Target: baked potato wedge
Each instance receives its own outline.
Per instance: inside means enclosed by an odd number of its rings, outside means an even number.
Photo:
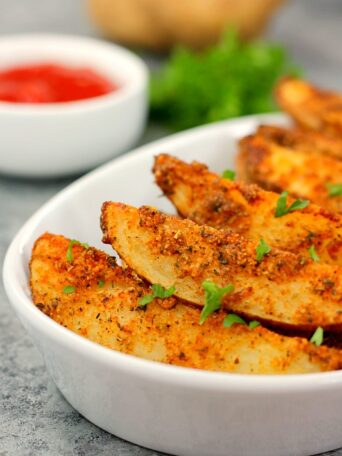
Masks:
[[[275,95],[277,102],[282,109],[292,116],[297,123],[307,128],[320,131],[336,137],[341,138],[342,130],[342,96],[335,92],[321,89],[303,80],[289,77],[280,80],[276,88]]]
[[[141,296],[151,292],[149,285],[137,278],[131,270],[119,267],[113,258],[98,250],[77,245],[72,246],[73,260],[71,264],[66,257],[71,241],[61,236],[45,234],[35,242],[30,265],[32,295],[35,304],[46,314],[60,324],[76,333],[111,349],[152,360],[181,366],[218,371],[251,374],[284,374],[307,373],[340,369],[342,365],[342,351],[324,346],[318,347],[302,338],[281,336],[261,327],[252,329],[239,323],[225,329],[222,324],[223,311],[216,312],[202,327],[198,324],[200,310],[171,297],[164,300],[156,299],[144,308],[139,307],[138,301]],[[71,294],[63,292],[67,284],[75,289]]]
[[[238,176],[249,183],[255,183],[267,190],[278,191],[288,191],[292,196],[307,199],[327,210],[342,213],[342,196],[331,196],[329,186],[336,184],[342,184],[342,162],[333,158],[319,154],[310,154],[278,145],[263,136],[255,134],[246,137],[239,141],[239,152],[237,160]]]
[[[103,242],[111,244],[128,266],[151,283],[157,283],[166,288],[175,287],[175,295],[191,303],[201,306],[207,305],[203,286],[205,281],[213,282],[218,287],[234,286],[234,291],[224,296],[221,302],[224,308],[252,320],[256,319],[271,325],[312,331],[318,326],[337,332],[342,332],[342,282],[341,267],[324,264],[318,264],[292,253],[273,249],[258,262],[257,249],[258,243],[245,239],[239,234],[196,224],[189,220],[181,220],[176,217],[163,214],[150,207],[135,208],[121,203],[105,202],[102,208],[101,224],[104,235]]]
[[[342,141],[340,138],[332,137],[322,133],[322,132],[298,127],[294,128],[288,128],[271,125],[262,125],[258,127],[256,134],[263,136],[281,146],[284,147],[308,153],[320,153],[337,159],[342,160]]]
[[[321,262],[342,265],[342,216],[338,214],[332,214],[313,204],[301,211],[290,212],[284,217],[274,218],[275,209],[279,198],[278,194],[266,191],[255,185],[232,181],[211,173],[205,165],[196,162],[189,164],[169,155],[163,154],[156,157],[153,170],[156,182],[165,194],[172,202],[181,216],[188,218],[201,225],[207,225],[219,229],[229,228],[257,242],[262,238],[271,246],[283,250],[289,251],[309,257],[308,250],[313,244]],[[292,199],[288,197],[288,204],[293,203]]]

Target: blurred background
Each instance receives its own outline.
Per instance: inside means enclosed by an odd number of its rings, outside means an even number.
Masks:
[[[262,35],[266,38],[281,43],[286,46],[294,60],[300,64],[305,70],[305,74],[313,81],[329,87],[342,89],[342,80],[340,76],[342,68],[342,55],[339,48],[342,41],[342,30],[341,26],[342,10],[342,2],[338,0],[289,0],[283,2],[275,13]],[[101,32],[91,19],[89,14],[86,0],[0,0],[0,34],[8,34],[34,32],[46,32],[67,33],[85,35],[96,37],[101,36]],[[250,5],[264,2],[257,0],[249,0]],[[111,4],[102,0],[102,4]],[[127,4],[135,3],[127,0]],[[121,21],[118,16],[117,21]]]
[[[0,455],[85,455],[89,454],[150,455],[157,453],[124,442],[100,430],[85,420],[67,404],[47,375],[43,362],[9,306],[1,282],[0,292]],[[149,48],[135,48],[153,70],[169,60],[167,52],[174,42],[170,38],[179,32],[185,42],[193,44],[196,48],[204,45],[203,36],[211,43],[215,38],[214,28],[220,29],[221,10],[222,0],[212,0],[211,8],[213,17],[209,18],[203,9],[198,15],[198,23],[206,17],[212,21],[205,35],[190,24],[191,9],[202,3],[210,4],[210,0],[167,0],[121,0],[121,9],[114,9],[109,0],[0,0],[0,35],[40,32],[68,34],[96,37],[118,37],[136,45],[140,42]],[[340,48],[342,41],[342,0],[301,0],[285,1],[265,0],[266,7],[275,12],[259,16],[262,0],[234,1],[230,4],[243,6],[240,12],[234,11],[245,26],[245,35],[250,36],[255,33],[267,41],[277,42],[308,79],[323,86],[342,91],[342,53]],[[14,235],[27,218],[52,196],[72,181],[75,177],[42,180],[26,179],[0,174],[0,264],[7,248]],[[168,130],[158,124],[158,118],[149,123],[140,144],[166,134]],[[146,21],[150,20],[155,27],[154,31]],[[149,19],[142,19],[146,13]],[[138,6],[145,5],[142,11]]]

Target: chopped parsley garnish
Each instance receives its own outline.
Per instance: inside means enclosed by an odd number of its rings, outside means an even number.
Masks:
[[[63,290],[63,293],[66,294],[71,294],[75,292],[75,287],[70,285],[66,286],[65,286]]]
[[[271,247],[262,239],[261,238],[258,245],[256,248],[256,260],[259,262],[261,262],[264,256],[270,253],[271,251]]]
[[[152,284],[152,294],[148,294],[139,299],[138,303],[140,307],[144,307],[148,304],[152,302],[155,298],[165,299],[173,295],[176,291],[175,286],[172,286],[167,289],[165,289],[162,285],[158,284]]]
[[[66,254],[66,258],[69,263],[73,263],[73,254],[72,247],[75,245],[79,245],[87,249],[89,248],[89,245],[86,243],[81,243],[80,241],[73,239],[71,240],[70,240],[68,248]]]
[[[331,197],[333,197],[342,196],[342,183],[338,184],[340,183],[332,184],[334,183],[327,183],[326,185],[326,189],[327,187],[329,193],[327,194]]]
[[[233,181],[235,180],[236,172],[232,170],[228,169],[227,169],[223,171],[222,176],[225,180],[226,179]]]
[[[261,325],[260,324],[258,321],[254,320],[252,321],[250,321],[249,324],[249,328],[253,329]]]
[[[207,280],[202,283],[202,287],[204,288],[205,292],[205,303],[201,313],[199,323],[203,324],[207,317],[221,307],[221,300],[225,294],[230,293],[234,290],[234,286],[231,284],[229,284],[225,287],[221,288],[214,283]]]
[[[98,287],[101,288],[103,288],[105,285],[105,281],[101,280],[98,282]]]
[[[236,314],[231,313],[227,315],[226,315],[223,322],[223,326],[227,328],[230,327],[235,324],[241,324],[245,325],[247,324],[246,321]]]
[[[320,260],[320,259],[315,249],[315,245],[313,243],[313,246],[312,244],[308,250],[309,253],[311,258],[314,262],[319,262]]]
[[[305,208],[311,203],[307,200],[297,199],[288,207],[287,206],[287,199],[288,193],[289,192],[286,191],[282,192],[277,202],[277,204],[275,212],[275,217],[280,217],[297,210],[301,210]]]
[[[227,328],[233,326],[231,325],[238,324],[247,325],[246,321],[242,318],[235,314],[231,313],[225,316],[223,323],[223,326]],[[260,324],[259,322],[255,320],[252,321],[250,321],[248,325],[250,329],[253,329],[261,325]]]
[[[316,346],[320,346],[323,342],[324,335],[324,331],[322,327],[318,327],[315,331],[310,340],[310,342],[316,345]]]

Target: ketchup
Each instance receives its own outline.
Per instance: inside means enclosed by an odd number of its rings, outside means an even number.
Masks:
[[[56,64],[48,63],[14,67],[0,72],[0,101],[19,103],[52,103],[69,102],[97,97],[117,90],[118,88],[114,83],[90,68],[86,68],[68,67]]]

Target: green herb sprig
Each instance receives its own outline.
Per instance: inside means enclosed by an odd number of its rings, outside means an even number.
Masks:
[[[233,326],[231,325],[238,324],[247,325],[246,321],[236,314],[231,313],[227,315],[226,315],[223,322],[223,326],[227,328]]]
[[[229,180],[234,181],[236,176],[236,172],[232,170],[228,169],[227,169],[223,171],[222,176],[225,179]]]
[[[73,257],[73,253],[72,248],[74,245],[79,245],[87,249],[89,248],[89,244],[85,243],[81,243],[80,241],[73,239],[69,241],[69,243],[66,254],[66,259],[68,262],[72,264],[74,259]]]
[[[299,70],[293,66],[286,51],[282,46],[259,41],[245,42],[240,39],[235,31],[229,29],[222,37],[221,41],[215,45],[201,52],[197,52],[179,47],[174,49],[169,60],[161,69],[152,75],[150,91],[150,97],[151,117],[159,122],[162,122],[173,129],[180,130],[207,123],[249,114],[276,111],[277,109],[272,96],[274,85],[281,76],[290,74],[297,75]]]
[[[167,289],[165,289],[162,285],[158,284],[152,284],[151,289],[152,287],[152,294],[148,294],[139,299],[138,303],[140,307],[144,307],[148,304],[152,302],[155,298],[165,299],[171,296],[175,293],[176,289],[175,286],[172,286]]]
[[[327,183],[326,186],[327,190],[328,188],[328,193],[329,197],[335,197],[342,196],[342,183],[333,184],[331,183]]]
[[[227,328],[233,326],[231,325],[238,324],[247,325],[247,323],[244,319],[237,315],[232,313],[231,313],[227,315],[226,315],[223,322],[223,326]],[[261,325],[260,324],[259,322],[255,320],[251,320],[248,325],[250,329],[253,329]]]
[[[199,323],[202,325],[209,315],[216,311],[216,310],[220,309],[221,305],[221,301],[224,295],[233,292],[235,287],[231,284],[226,285],[228,286],[222,288],[218,286],[214,283],[208,280],[207,280],[202,283],[202,287],[204,288],[205,292],[205,303],[201,313]]]
[[[260,262],[263,260],[263,257],[271,252],[271,247],[262,239],[260,239],[259,243],[255,250],[256,250],[256,259],[259,263]]]
[[[257,320],[253,320],[249,322],[249,328],[253,329],[261,325],[260,322],[256,321]]]
[[[277,202],[275,213],[275,217],[281,217],[288,214],[288,213],[306,208],[310,203],[308,200],[296,199],[291,205],[287,207],[287,201],[288,193],[289,192],[285,191],[281,193]]]
[[[314,262],[319,262],[320,260],[319,255],[317,253],[315,249],[315,245],[313,243],[313,246],[312,244],[308,250],[309,254],[311,258]]]
[[[320,346],[323,342],[324,338],[324,331],[322,327],[317,327],[317,328],[312,336],[310,340],[310,342],[316,345],[316,346]]]
[[[75,292],[75,287],[70,285],[68,285],[63,288],[63,293],[66,294],[71,294]]]

